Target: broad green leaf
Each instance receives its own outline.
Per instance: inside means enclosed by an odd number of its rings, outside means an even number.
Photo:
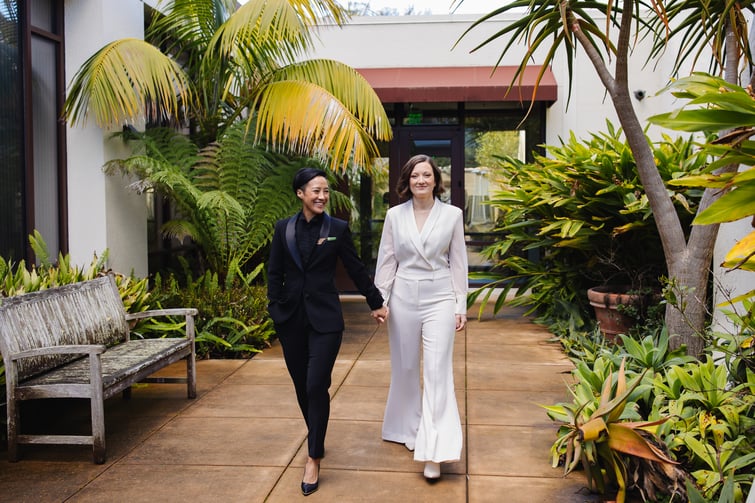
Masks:
[[[722,188],[725,187],[732,175],[733,174],[728,174],[728,176],[722,176],[710,174],[703,175],[697,175],[687,176],[669,181],[668,184],[674,186]]]
[[[753,122],[754,117],[753,113],[747,113],[725,110],[682,110],[673,112],[655,115],[648,118],[649,122],[665,127],[676,130],[691,132],[704,131],[719,131],[723,129],[727,129],[739,127],[743,124],[749,124]]]
[[[700,460],[707,464],[710,469],[717,470],[717,463],[715,449],[711,446],[688,434],[685,438],[685,443],[694,453]]]
[[[696,216],[693,222],[696,225],[701,225],[735,221],[748,216],[755,215],[755,191],[736,188],[722,196],[714,202],[707,208]]]

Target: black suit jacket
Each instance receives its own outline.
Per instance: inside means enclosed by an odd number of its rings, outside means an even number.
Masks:
[[[335,280],[336,260],[340,258],[346,270],[361,294],[365,296],[371,309],[377,309],[383,305],[383,299],[357,254],[347,222],[324,214],[320,236],[307,265],[303,264],[297,247],[295,234],[297,214],[289,218],[281,220],[276,223],[268,265],[268,307],[270,315],[277,326],[290,319],[299,306],[303,305],[311,325],[317,332],[338,332],[344,329],[343,315]]]

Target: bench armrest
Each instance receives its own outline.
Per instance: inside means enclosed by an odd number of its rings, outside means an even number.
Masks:
[[[194,316],[198,315],[198,310],[195,308],[169,308],[171,309],[150,310],[134,313],[127,313],[125,317],[126,321],[137,320],[151,317],[164,316],[185,316],[185,330],[186,338],[192,341],[192,347],[193,347],[195,336]]]
[[[87,354],[91,355],[96,354],[100,354],[104,352],[106,348],[104,345],[63,345],[59,346],[42,347],[23,351],[10,355],[11,360],[17,360],[30,357],[64,354]]]
[[[102,345],[60,345],[62,346],[43,347],[22,351],[11,355],[5,370],[6,372],[6,385],[8,392],[8,396],[15,400],[15,388],[19,385],[18,368],[18,360],[29,357],[66,354],[86,354],[89,362],[89,387],[92,391],[90,396],[93,397],[98,393],[102,394],[102,369],[101,354],[106,350],[106,346]],[[94,398],[92,400],[94,404]]]
[[[170,308],[172,309],[150,310],[133,313],[127,313],[125,317],[126,321],[161,316],[195,316],[198,314],[198,310],[194,308]]]

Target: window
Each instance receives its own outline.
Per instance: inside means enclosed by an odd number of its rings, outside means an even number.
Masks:
[[[24,115],[20,53],[20,41],[17,2],[1,2],[0,7],[0,256],[15,261],[25,257],[24,248],[25,220],[24,166],[23,119]]]
[[[52,256],[67,249],[65,218],[65,128],[59,118],[63,101],[63,2],[52,0],[36,0],[32,2],[7,1],[0,3],[0,86],[2,90],[0,112],[0,230],[0,255],[11,260],[31,259],[27,246],[27,236],[36,229],[41,233]]]
[[[495,179],[495,168],[499,156],[511,156],[525,162],[532,161],[532,152],[542,152],[546,103],[538,102],[526,118],[527,106],[510,102],[478,103],[389,103],[384,105],[393,126],[394,138],[389,144],[380,144],[381,156],[373,162],[372,176],[362,176],[351,180],[350,188],[353,204],[352,229],[357,229],[359,250],[362,259],[371,269],[375,264],[382,226],[388,206],[399,203],[394,188],[401,167],[411,156],[420,153],[433,156],[441,169],[446,193],[441,198],[464,209],[465,227],[470,271],[486,271],[491,267],[480,251],[502,236],[496,228],[497,213],[494,207],[487,204],[500,186],[500,181]]]

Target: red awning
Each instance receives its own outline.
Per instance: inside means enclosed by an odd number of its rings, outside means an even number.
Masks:
[[[484,67],[368,68],[358,70],[372,86],[383,103],[434,102],[522,101],[529,102],[535,92],[535,84],[542,67],[534,64],[523,72],[509,90],[516,66]],[[536,92],[535,100],[553,102],[557,100],[557,86],[553,73],[546,67]]]

